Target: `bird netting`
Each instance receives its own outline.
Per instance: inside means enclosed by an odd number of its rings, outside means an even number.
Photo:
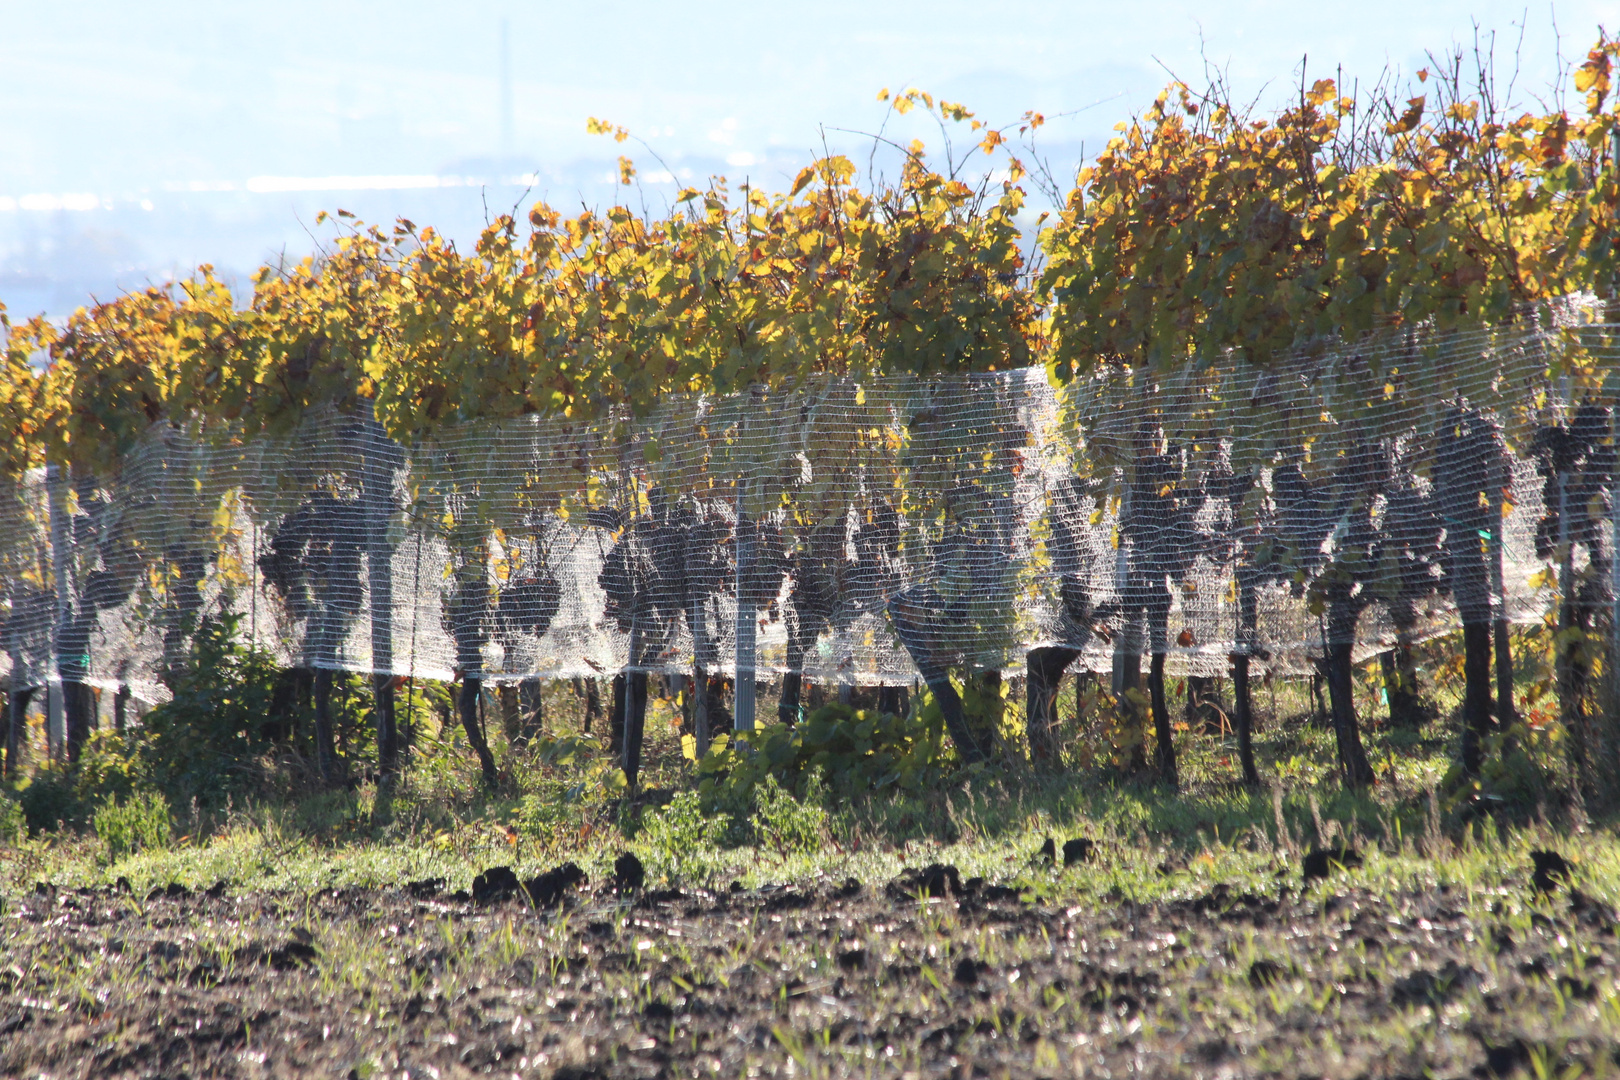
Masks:
[[[1617,358],[1616,325],[1575,304],[1558,317],[1446,336],[1413,331],[1366,346],[1320,344],[1263,369],[1227,357],[1162,374],[1110,366],[1056,388],[1041,369],[935,379],[835,377],[732,397],[667,399],[647,414],[583,423],[536,417],[453,427],[407,448],[390,439],[369,412],[316,411],[291,433],[247,439],[228,429],[155,428],[111,478],[39,469],[0,492],[0,672],[18,689],[57,680],[129,688],[154,701],[201,620],[234,616],[239,633],[289,665],[448,679],[460,672],[495,681],[638,671],[797,673],[824,683],[905,683],[952,668],[1021,669],[1031,648],[1057,644],[1082,651],[1077,665],[1105,672],[1124,658],[1164,652],[1172,671],[1218,675],[1235,652],[1278,671],[1305,670],[1328,642],[1354,642],[1358,655],[1489,619],[1538,620],[1557,600],[1558,581],[1594,608],[1612,603],[1615,413],[1603,375]]]

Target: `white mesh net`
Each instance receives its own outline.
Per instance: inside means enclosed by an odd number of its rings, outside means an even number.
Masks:
[[[638,670],[731,673],[740,650],[760,673],[797,671],[816,681],[904,683],[940,667],[1021,668],[1029,648],[1056,643],[1083,650],[1080,666],[1108,671],[1117,653],[1167,652],[1171,671],[1218,675],[1236,650],[1275,670],[1304,670],[1326,641],[1354,641],[1362,653],[1491,618],[1538,619],[1556,598],[1533,577],[1565,545],[1589,604],[1611,604],[1614,411],[1591,380],[1550,375],[1573,356],[1590,371],[1613,367],[1617,326],[1578,304],[1559,318],[1442,337],[1414,333],[1370,347],[1320,346],[1263,371],[1225,360],[1149,384],[1128,370],[1106,371],[1055,390],[1040,369],[951,379],[838,380],[726,398],[667,400],[649,415],[582,424],[536,419],[466,426],[409,449],[393,443],[370,416],[319,412],[286,437],[154,429],[113,479],[39,470],[0,492],[0,671],[18,688],[56,678],[132,688],[153,701],[199,619],[235,614],[240,632],[287,664],[449,679],[458,669],[496,681]]]

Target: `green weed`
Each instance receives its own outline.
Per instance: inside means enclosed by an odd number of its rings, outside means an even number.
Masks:
[[[96,809],[92,819],[95,833],[105,846],[109,863],[142,850],[160,850],[169,846],[172,838],[172,816],[168,802],[161,792],[154,791],[131,795],[121,802],[117,797],[111,797]]]

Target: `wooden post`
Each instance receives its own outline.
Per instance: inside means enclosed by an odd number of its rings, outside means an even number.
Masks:
[[[751,590],[756,546],[752,519],[744,519],[739,498],[736,583],[737,593],[737,606],[735,630],[736,680],[734,691],[734,726],[739,738],[746,738],[754,732],[756,710],[756,695],[755,691],[757,635],[756,615]]]
[[[749,479],[739,470],[736,489],[736,585],[734,730],[737,740],[747,739],[754,732],[756,715],[757,626],[753,592],[757,551],[757,523],[747,511],[746,501]],[[738,439],[746,448],[747,420],[746,413],[739,423]],[[751,400],[757,404],[760,390],[756,387],[749,392]]]
[[[1610,499],[1611,531],[1611,602],[1609,686],[1611,696],[1610,717],[1620,717],[1620,470],[1611,476]],[[1620,452],[1620,405],[1611,406],[1611,441]],[[1616,136],[1616,150],[1620,152],[1620,132]]]
[[[1493,517],[1491,529],[1491,556],[1492,588],[1499,606],[1493,628],[1497,691],[1496,715],[1499,726],[1505,729],[1513,723],[1515,716],[1513,705],[1513,673],[1504,568],[1504,521],[1506,502],[1504,491],[1511,476],[1511,467],[1503,453],[1501,471],[1492,499]]]
[[[385,782],[392,780],[398,769],[399,748],[394,677],[393,631],[393,543],[389,534],[394,507],[393,488],[395,474],[404,451],[391,441],[367,402],[361,421],[363,437],[362,491],[369,598],[369,620],[374,721],[379,773]]]
[[[46,476],[52,572],[56,606],[52,629],[51,664],[45,681],[48,753],[51,758],[65,759],[67,747],[66,717],[59,650],[73,611],[72,559],[73,537],[68,501],[68,480],[61,466],[51,464],[46,466]]]

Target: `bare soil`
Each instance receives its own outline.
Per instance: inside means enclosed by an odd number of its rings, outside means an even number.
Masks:
[[[436,885],[298,895],[171,889],[140,897],[115,889],[40,892],[6,899],[0,935],[0,1074],[57,1077],[622,1077],[876,1075],[1027,1077],[1088,1075],[1465,1076],[1620,1072],[1619,956],[1613,911],[1565,887],[1543,899],[1523,879],[1480,890],[1373,891],[1341,872],[1304,890],[1298,864],[1254,890],[1189,881],[1183,897],[1138,904],[1120,896],[1082,905],[1057,898],[1056,883],[999,887],[937,871],[887,883],[827,882],[751,890],[615,893],[608,882],[569,893],[558,909],[538,911],[522,893],[483,904],[439,894]]]

